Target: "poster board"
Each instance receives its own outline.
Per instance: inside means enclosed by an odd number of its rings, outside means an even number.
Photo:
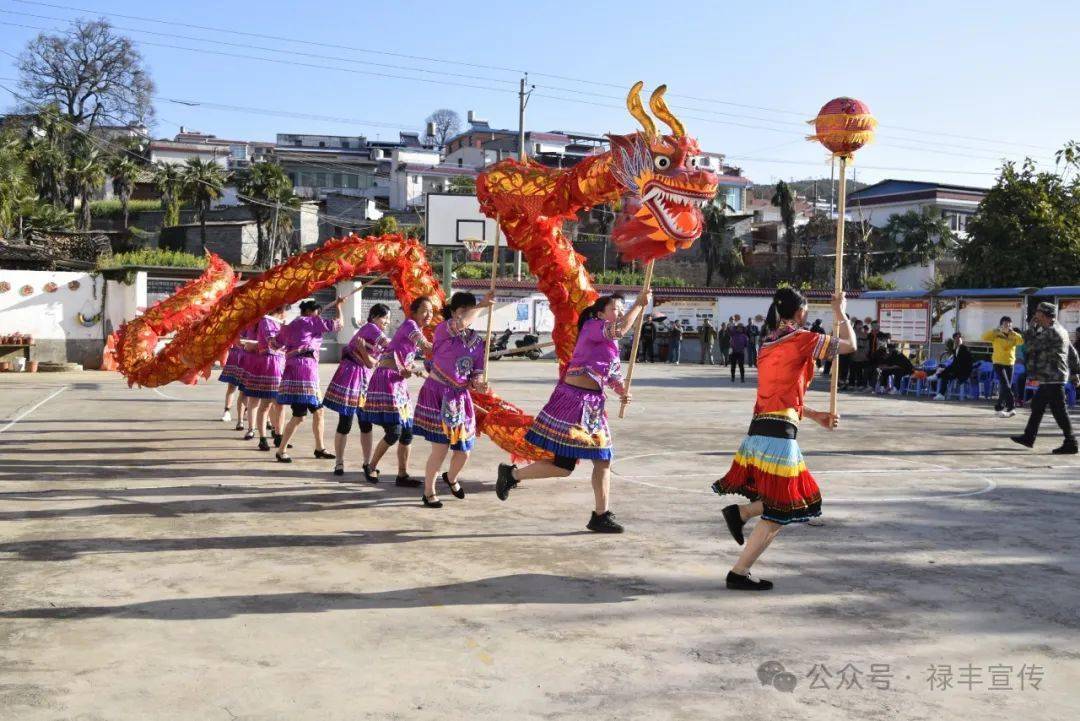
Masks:
[[[1080,326],[1080,299],[1068,299],[1059,301],[1058,320],[1070,334],[1075,333]]]
[[[714,326],[718,326],[715,299],[710,298],[698,300],[668,300],[656,302],[653,312],[667,317],[668,322],[676,322],[691,332],[695,332],[707,317]],[[634,302],[628,299],[627,304]]]
[[[979,340],[985,332],[997,327],[1002,316],[1012,317],[1016,329],[1024,328],[1025,308],[1025,300],[1021,298],[1013,299],[963,299],[962,305],[957,316],[956,329],[970,342]],[[946,329],[945,339],[953,334]]]
[[[930,299],[906,299],[904,300],[879,300],[877,306],[877,316],[880,330],[890,335],[892,340],[904,343],[926,344],[930,342]]]

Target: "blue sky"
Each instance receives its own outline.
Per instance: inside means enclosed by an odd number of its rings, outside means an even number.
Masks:
[[[517,128],[516,70],[527,70],[537,87],[528,109],[528,128],[628,132],[636,127],[622,105],[627,87],[640,78],[650,87],[667,82],[670,104],[705,149],[725,153],[756,183],[829,174],[824,150],[804,140],[807,119],[829,98],[846,94],[866,101],[880,121],[878,141],[857,155],[858,179],[872,181],[886,176],[989,186],[1002,156],[1019,159],[1029,154],[1052,165],[1052,152],[1070,138],[1080,139],[1080,79],[1074,63],[1080,44],[1080,3],[1051,1],[1025,2],[844,2],[694,3],[618,2],[340,2],[302,3],[291,0],[161,3],[132,0],[49,0],[48,4],[2,0],[0,22],[57,29],[74,17],[106,16],[138,42],[158,89],[156,137],[173,136],[180,125],[229,138],[272,140],[278,131],[396,137],[396,128],[420,130],[424,116],[437,107],[476,112],[497,127]],[[349,122],[295,118],[185,106],[169,98],[328,116]],[[0,49],[17,54],[39,31],[0,23]],[[11,87],[16,73],[12,59],[0,54],[0,82]],[[117,14],[222,28],[225,33],[122,17]],[[309,43],[244,36],[240,32],[278,36]],[[276,59],[270,62],[213,53],[232,53]],[[429,80],[378,77],[372,72]]]

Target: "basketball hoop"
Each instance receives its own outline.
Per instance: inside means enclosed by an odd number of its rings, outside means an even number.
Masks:
[[[487,244],[484,239],[474,238],[468,238],[461,241],[467,252],[470,261],[476,262],[481,260],[482,254]]]

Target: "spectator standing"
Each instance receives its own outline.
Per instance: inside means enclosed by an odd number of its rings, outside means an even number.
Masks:
[[[962,334],[957,332],[952,335],[953,344],[952,359],[951,364],[938,369],[935,376],[938,380],[937,393],[934,400],[945,400],[945,392],[949,381],[956,380],[962,383],[970,379],[974,364],[973,358],[968,348],[964,344]]]
[[[718,345],[720,356],[720,361],[722,365],[726,366],[729,362],[731,343],[731,331],[734,325],[730,322],[722,324],[718,334]]]
[[[855,352],[851,354],[852,359],[850,372],[849,383],[854,386],[861,389],[867,387],[870,370],[870,359],[868,348],[870,326],[857,320],[855,330],[855,335],[858,345]]]
[[[705,318],[702,324],[698,329],[701,348],[700,364],[704,364],[707,362],[711,365],[715,364],[714,350],[717,332],[715,327],[711,323],[710,318]]]
[[[747,356],[747,362],[752,367],[756,367],[757,361],[757,354],[761,331],[759,326],[755,323],[754,319],[749,319],[746,328],[746,332],[748,337]]]
[[[680,364],[681,354],[681,347],[684,333],[684,329],[679,321],[675,319],[672,323],[669,333],[669,362],[676,365]]]
[[[1077,385],[1080,374],[1080,358],[1075,347],[1070,344],[1067,331],[1056,321],[1056,305],[1044,302],[1039,304],[1033,316],[1031,326],[1023,335],[1027,352],[1026,366],[1028,379],[1039,382],[1038,389],[1031,403],[1031,413],[1023,435],[1010,437],[1015,442],[1030,448],[1034,445],[1045,410],[1048,405],[1064,436],[1063,446],[1053,450],[1053,454],[1078,454],[1077,442],[1066,406],[1064,388],[1065,383],[1070,380]]]
[[[642,355],[641,360],[645,362],[655,362],[655,354],[656,324],[651,314],[646,317],[641,329],[641,337],[640,344],[642,348]]]
[[[1014,330],[1011,318],[1005,315],[1000,321],[998,327],[986,332],[982,337],[982,341],[991,343],[993,348],[992,360],[994,376],[1000,385],[999,396],[995,408],[999,417],[1011,417],[1015,415],[1015,400],[1012,388],[1012,379],[1016,358],[1016,348],[1024,342],[1023,336]]]
[[[732,383],[735,379],[736,366],[738,366],[741,382],[745,383],[745,354],[749,339],[744,326],[740,323],[734,327],[730,334],[731,338],[730,365]]]

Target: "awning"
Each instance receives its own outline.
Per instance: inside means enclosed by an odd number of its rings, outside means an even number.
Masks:
[[[1036,297],[1076,297],[1080,298],[1080,286],[1051,286],[1041,289],[1032,295]]]
[[[919,299],[926,298],[930,296],[929,290],[877,290],[875,291],[866,291],[861,294],[861,299],[884,300]]]
[[[985,288],[963,289],[949,289],[940,291],[936,294],[938,297],[951,298],[977,298],[981,297],[990,298],[1008,298],[1029,295],[1036,288],[1026,287],[1019,287],[1017,288]]]

